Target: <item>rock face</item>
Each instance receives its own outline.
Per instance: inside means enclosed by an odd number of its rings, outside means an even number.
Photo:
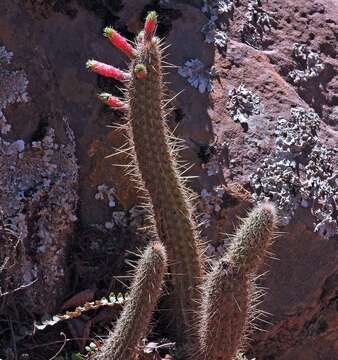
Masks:
[[[120,167],[112,167],[113,163],[124,163],[124,157],[104,158],[124,142],[123,136],[106,127],[113,122],[124,122],[120,115],[102,107],[94,95],[101,90],[118,94],[115,83],[87,73],[84,66],[87,59],[93,58],[124,68],[125,60],[101,35],[103,26],[112,25],[131,39],[140,28],[146,11],[154,9],[159,12],[159,33],[170,44],[168,62],[180,66],[192,59],[198,59],[202,65],[192,71],[193,79],[210,84],[213,91],[200,92],[173,68],[168,69],[169,92],[173,95],[185,89],[173,102],[174,109],[168,123],[189,146],[181,156],[194,165],[188,174],[199,176],[190,184],[200,196],[198,210],[207,222],[203,234],[212,244],[210,252],[224,251],[223,234],[233,232],[238,216],[242,216],[253,201],[266,196],[278,201],[285,224],[281,229],[282,234],[274,246],[273,253],[278,260],[269,260],[263,271],[270,270],[260,283],[269,290],[261,308],[273,315],[266,317],[267,323],[257,325],[265,332],[255,332],[248,349],[250,356],[263,360],[338,360],[338,245],[336,232],[337,160],[338,122],[338,79],[337,75],[338,3],[332,0],[205,1],[202,12],[199,1],[168,1],[124,0],[115,2],[76,0],[57,2],[26,0],[1,0],[0,8],[0,79],[10,79],[3,73],[9,52],[14,52],[8,70],[21,86],[12,100],[0,89],[0,126],[11,125],[11,132],[2,131],[1,140],[12,146],[13,154],[0,160],[8,167],[24,162],[22,143],[29,159],[35,159],[37,165],[28,182],[46,180],[42,150],[34,157],[34,142],[43,141],[54,128],[56,148],[53,154],[57,170],[53,170],[59,185],[58,190],[47,198],[45,209],[36,209],[32,194],[24,192],[28,222],[42,229],[50,228],[57,220],[51,216],[45,216],[40,212],[61,209],[67,223],[64,234],[55,233],[55,243],[68,242],[72,234],[76,246],[97,251],[97,246],[80,243],[85,229],[91,225],[91,233],[111,242],[123,259],[123,249],[130,248],[127,235],[124,245],[114,243],[115,236],[139,222],[136,191],[126,179]],[[59,310],[56,304],[63,300],[63,296],[76,288],[73,284],[66,289],[56,283],[55,290],[45,289],[45,295],[56,297],[49,305],[44,301],[35,304],[34,312],[37,316]],[[30,224],[24,247],[32,253],[41,245],[35,234],[39,232]],[[53,275],[45,269],[48,265],[40,254],[35,262],[41,274]],[[60,269],[68,270],[64,262],[74,260],[62,245]],[[12,197],[17,188],[10,186],[8,177],[1,176],[2,188],[8,188],[7,195]],[[300,109],[309,115],[311,107],[314,112],[314,117],[304,115],[299,122],[291,112]],[[0,205],[4,209],[11,201],[1,194]],[[64,198],[69,206],[58,204],[52,197]],[[76,152],[69,137],[69,129],[74,133]],[[27,102],[20,102],[25,88],[28,95]],[[62,194],[61,187],[70,189],[71,193]],[[74,231],[72,225],[76,213],[78,219]],[[73,164],[79,164],[79,179]],[[75,265],[72,272],[81,271]],[[45,188],[39,195],[49,192]],[[103,286],[99,281],[94,286]]]
[[[7,51],[5,47],[1,47],[0,76],[1,80],[0,109],[1,120],[0,127],[0,157],[1,175],[0,179],[1,189],[0,201],[1,207],[1,244],[0,257],[1,267],[0,276],[4,301],[4,309],[12,308],[10,298],[13,291],[25,287],[26,299],[24,303],[20,302],[14,307],[19,308],[33,316],[48,311],[53,311],[58,301],[60,294],[66,283],[65,266],[66,254],[70,236],[73,231],[73,225],[77,218],[75,214],[77,206],[78,168],[75,155],[75,145],[74,134],[65,117],[61,117],[59,125],[67,137],[68,144],[58,144],[55,140],[55,130],[44,126],[42,122],[29,139],[10,139],[15,123],[8,121],[7,108],[12,104],[28,102],[27,88],[28,82],[24,70],[13,70],[11,63],[13,54]]]

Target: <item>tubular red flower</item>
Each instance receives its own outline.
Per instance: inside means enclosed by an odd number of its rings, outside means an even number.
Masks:
[[[134,58],[135,54],[135,50],[132,45],[129,44],[126,38],[125,38],[121,35],[115,30],[111,27],[106,27],[103,32],[104,36],[105,36],[110,40],[112,44],[124,53],[130,58]]]
[[[145,23],[144,28],[144,40],[146,41],[150,41],[152,38],[156,30],[157,24],[157,13],[154,11],[152,11],[148,13]]]
[[[115,109],[124,110],[128,108],[128,105],[122,101],[118,98],[108,93],[102,93],[98,95],[99,99],[107,105]]]
[[[92,71],[98,74],[106,77],[113,78],[120,81],[126,80],[130,78],[130,74],[119,69],[113,66],[100,62],[93,60],[89,60],[86,64],[87,68]]]
[[[141,79],[145,78],[147,74],[147,70],[145,66],[146,65],[141,64],[137,64],[136,66],[135,64],[134,71],[135,73],[137,78]]]

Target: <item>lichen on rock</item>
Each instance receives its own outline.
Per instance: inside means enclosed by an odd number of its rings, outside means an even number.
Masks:
[[[319,54],[313,51],[303,44],[295,43],[293,46],[293,55],[296,60],[301,62],[304,69],[302,70],[295,69],[290,72],[289,76],[293,83],[297,85],[297,86],[301,86],[305,84],[309,81],[318,77],[325,67],[323,63],[320,58]]]
[[[221,49],[225,49],[228,41],[228,37],[226,31],[218,28],[215,21],[211,20],[210,20],[202,27],[201,31],[204,35],[205,37],[205,42],[209,43],[210,44],[214,43],[217,47]]]
[[[62,118],[61,123],[68,138],[68,144],[58,144],[55,140],[55,134],[53,129],[49,128],[41,140],[26,143],[21,139],[10,141],[0,136],[0,164],[1,168],[0,185],[2,190],[0,196],[0,205],[4,220],[8,225],[11,231],[16,234],[18,241],[15,249],[10,252],[10,246],[3,245],[0,251],[0,264],[9,255],[12,266],[4,268],[1,274],[2,292],[10,292],[20,287],[25,287],[25,295],[27,300],[25,307],[32,313],[41,314],[46,311],[52,310],[62,293],[60,290],[65,281],[65,264],[68,239],[72,231],[73,224],[76,220],[78,173],[77,161],[75,155],[75,138],[66,118]],[[4,81],[5,86],[0,90],[0,103],[1,109],[16,102],[29,100],[26,89],[28,82],[23,71],[10,71],[6,69],[0,68],[0,76]],[[2,134],[7,134],[11,128],[2,112]],[[11,58],[7,56],[8,62]]]
[[[314,231],[319,233],[322,236],[328,238],[335,236],[338,232],[337,213],[337,208],[336,208],[338,196],[338,173],[334,168],[335,164],[337,164],[338,156],[338,147],[334,148],[329,148],[323,144],[317,143],[312,150],[309,156],[309,160],[304,169],[305,177],[302,183],[301,193],[303,199],[312,200],[313,205],[311,210],[316,219],[316,223]]]
[[[28,83],[25,73],[22,71],[11,71],[6,69],[6,65],[10,64],[13,54],[7,50],[3,45],[0,49],[0,85],[1,83],[0,92],[0,134],[6,134],[10,131],[11,127],[8,123],[5,116],[3,112],[8,105],[18,102],[28,102],[28,95],[26,90]]]
[[[250,116],[260,114],[260,100],[259,96],[254,93],[250,90],[242,83],[237,89],[234,88],[229,90],[229,101],[227,107],[232,118],[236,122],[243,124],[247,124]]]
[[[262,48],[264,38],[264,34],[270,32],[273,25],[273,21],[272,17],[270,13],[263,9],[261,0],[249,0],[247,7],[247,11],[245,15],[245,21],[242,26],[241,35],[242,41],[251,46],[258,49]]]
[[[200,93],[209,92],[213,90],[213,86],[211,81],[213,76],[212,69],[208,69],[199,59],[190,59],[185,62],[178,70],[179,75],[187,79],[188,83],[192,86],[199,90]]]
[[[311,108],[308,112],[301,108],[291,109],[291,119],[287,120],[282,117],[277,118],[276,135],[276,148],[275,153],[264,159],[261,165],[251,179],[251,186],[253,190],[253,197],[258,201],[265,199],[273,200],[281,211],[281,217],[284,224],[288,224],[294,215],[298,207],[309,208],[314,218],[314,231],[326,238],[333,237],[338,231],[336,213],[336,206],[338,197],[337,188],[337,173],[334,166],[338,158],[338,149],[328,147],[320,142],[318,135],[320,128],[320,121],[318,116]]]
[[[235,5],[233,0],[220,1],[216,1],[204,0],[202,10],[208,17],[208,22],[202,27],[201,31],[205,37],[205,42],[211,44],[215,44],[221,51],[226,49],[228,41],[228,37],[227,33],[229,22],[230,17],[234,10]]]
[[[111,220],[104,222],[104,231],[111,231],[117,228],[129,228],[134,231],[145,224],[145,219],[146,211],[137,205],[133,205],[131,208],[126,210],[121,207],[116,196],[116,191],[115,187],[110,187],[105,184],[101,184],[97,186],[97,192],[95,195],[95,199],[101,201],[108,202],[109,208],[112,208],[111,216]],[[101,224],[96,224],[95,226],[103,229]]]
[[[204,0],[203,3],[202,11],[211,15],[215,17],[217,17],[220,15],[227,14],[227,15],[231,13],[234,9],[235,5],[233,0]]]
[[[205,228],[210,226],[212,218],[221,211],[224,200],[224,196],[226,191],[224,186],[214,186],[211,190],[203,189],[200,194],[196,210],[200,214],[202,226]]]
[[[291,109],[291,121],[280,117],[277,120],[277,124],[275,133],[277,137],[276,144],[277,148],[280,152],[291,153],[293,157],[300,156],[313,148],[318,141],[318,134],[320,127],[320,119],[313,109],[306,111],[302,108]]]

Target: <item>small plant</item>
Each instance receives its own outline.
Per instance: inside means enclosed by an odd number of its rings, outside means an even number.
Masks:
[[[85,357],[79,353],[72,353],[70,354],[66,354],[63,356],[58,356],[54,359],[57,360],[85,360]]]
[[[96,344],[93,342],[89,342],[91,343],[87,346],[85,346],[85,350],[88,354],[93,355],[95,355],[98,349]]]
[[[242,344],[246,330],[253,319],[258,316],[255,306],[258,294],[254,292],[253,279],[272,242],[277,222],[275,207],[269,202],[256,207],[249,215],[232,239],[226,253],[211,271],[207,271],[203,247],[200,241],[196,222],[193,216],[191,192],[187,189],[177,161],[177,147],[172,140],[173,136],[165,124],[165,107],[168,102],[165,98],[162,70],[162,43],[155,35],[157,20],[156,14],[152,11],[147,17],[143,31],[137,37],[135,47],[110,27],[103,31],[111,42],[131,59],[129,74],[122,79],[126,84],[126,99],[109,102],[112,108],[125,111],[128,123],[121,128],[127,132],[129,140],[127,147],[120,150],[132,157],[131,163],[127,167],[128,173],[132,175],[146,202],[150,217],[149,222],[154,237],[161,241],[149,245],[138,264],[127,303],[114,329],[95,357],[99,360],[133,360],[139,358],[141,339],[147,335],[152,314],[159,296],[166,265],[165,246],[168,256],[169,272],[168,287],[171,291],[171,317],[175,324],[175,337],[178,352],[186,359],[233,360]],[[208,83],[199,84],[199,77],[194,78],[193,64],[200,66],[198,60],[190,62],[183,72],[194,85],[204,91],[209,87]],[[101,70],[90,61],[89,68],[101,74]],[[99,97],[106,103],[111,94]]]

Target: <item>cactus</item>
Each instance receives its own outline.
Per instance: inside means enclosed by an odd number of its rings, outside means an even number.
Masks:
[[[165,249],[162,244],[158,242],[153,242],[145,250],[137,265],[135,275],[131,287],[129,300],[123,310],[116,324],[113,332],[109,335],[108,339],[100,350],[96,358],[99,360],[131,360],[135,358],[137,354],[137,350],[140,344],[141,339],[147,335],[152,314],[157,303],[161,290],[163,279],[167,264],[167,258]]]
[[[161,41],[154,35],[157,27],[157,18],[155,12],[150,12],[147,17],[144,29],[138,36],[134,47],[112,28],[106,28],[104,33],[114,45],[129,57],[131,61],[128,74],[111,66],[91,60],[86,64],[89,69],[100,74],[126,82],[126,100],[124,101],[106,93],[99,96],[102,101],[113,108],[124,111],[129,122],[122,127],[128,131],[129,143],[126,152],[133,157],[131,165],[134,177],[150,211],[154,235],[161,240],[168,252],[174,303],[173,313],[176,327],[176,341],[182,346],[185,358],[198,357],[196,359],[231,360],[236,356],[244,337],[246,328],[252,316],[253,303],[255,298],[252,280],[272,241],[277,221],[276,211],[272,204],[264,204],[254,209],[233,238],[226,254],[209,273],[205,274],[204,263],[198,235],[192,213],[189,196],[177,164],[175,150],[170,142],[171,134],[165,123],[165,101],[163,93],[164,87],[162,80],[162,56]],[[127,360],[137,356],[136,346],[141,337],[145,335],[156,299],[149,304],[140,300],[140,293],[145,294],[148,290],[153,295],[154,288],[139,280],[140,268],[133,283],[136,288],[129,296],[130,301],[117,324],[113,333],[103,347],[99,360],[123,358]],[[158,285],[156,293],[158,297],[160,280],[157,273],[148,276]],[[135,327],[130,328],[132,322]]]
[[[132,79],[129,85],[129,112],[128,117],[130,128],[131,142],[135,151],[135,162],[142,179],[142,185],[147,189],[158,236],[167,248],[171,269],[174,294],[173,298],[176,302],[174,313],[176,320],[178,337],[183,338],[185,332],[189,330],[193,320],[194,313],[197,309],[198,294],[196,290],[202,275],[202,263],[197,234],[185,188],[174,160],[174,154],[169,141],[169,133],[164,120],[164,105],[161,60],[160,40],[152,35],[155,27],[153,13],[149,13],[145,25],[144,36],[140,38],[136,46],[136,54],[131,64]]]
[[[194,321],[194,314],[197,310],[199,293],[197,289],[202,275],[202,263],[198,237],[188,196],[181,176],[175,161],[175,151],[169,141],[169,130],[165,124],[164,105],[161,58],[162,57],[161,42],[154,34],[157,24],[156,13],[150,12],[147,17],[143,32],[138,36],[135,49],[120,35],[110,27],[103,31],[111,42],[131,59],[129,80],[127,84],[127,98],[129,107],[128,114],[129,139],[134,153],[133,161],[141,188],[147,191],[146,201],[150,204],[152,220],[155,225],[154,231],[167,248],[174,292],[176,326],[180,339],[191,330],[191,325]],[[128,79],[123,71],[92,60],[87,63],[87,67],[96,72],[110,77]],[[120,100],[108,94],[104,93],[99,96],[105,103],[120,110],[126,109],[127,105]]]

